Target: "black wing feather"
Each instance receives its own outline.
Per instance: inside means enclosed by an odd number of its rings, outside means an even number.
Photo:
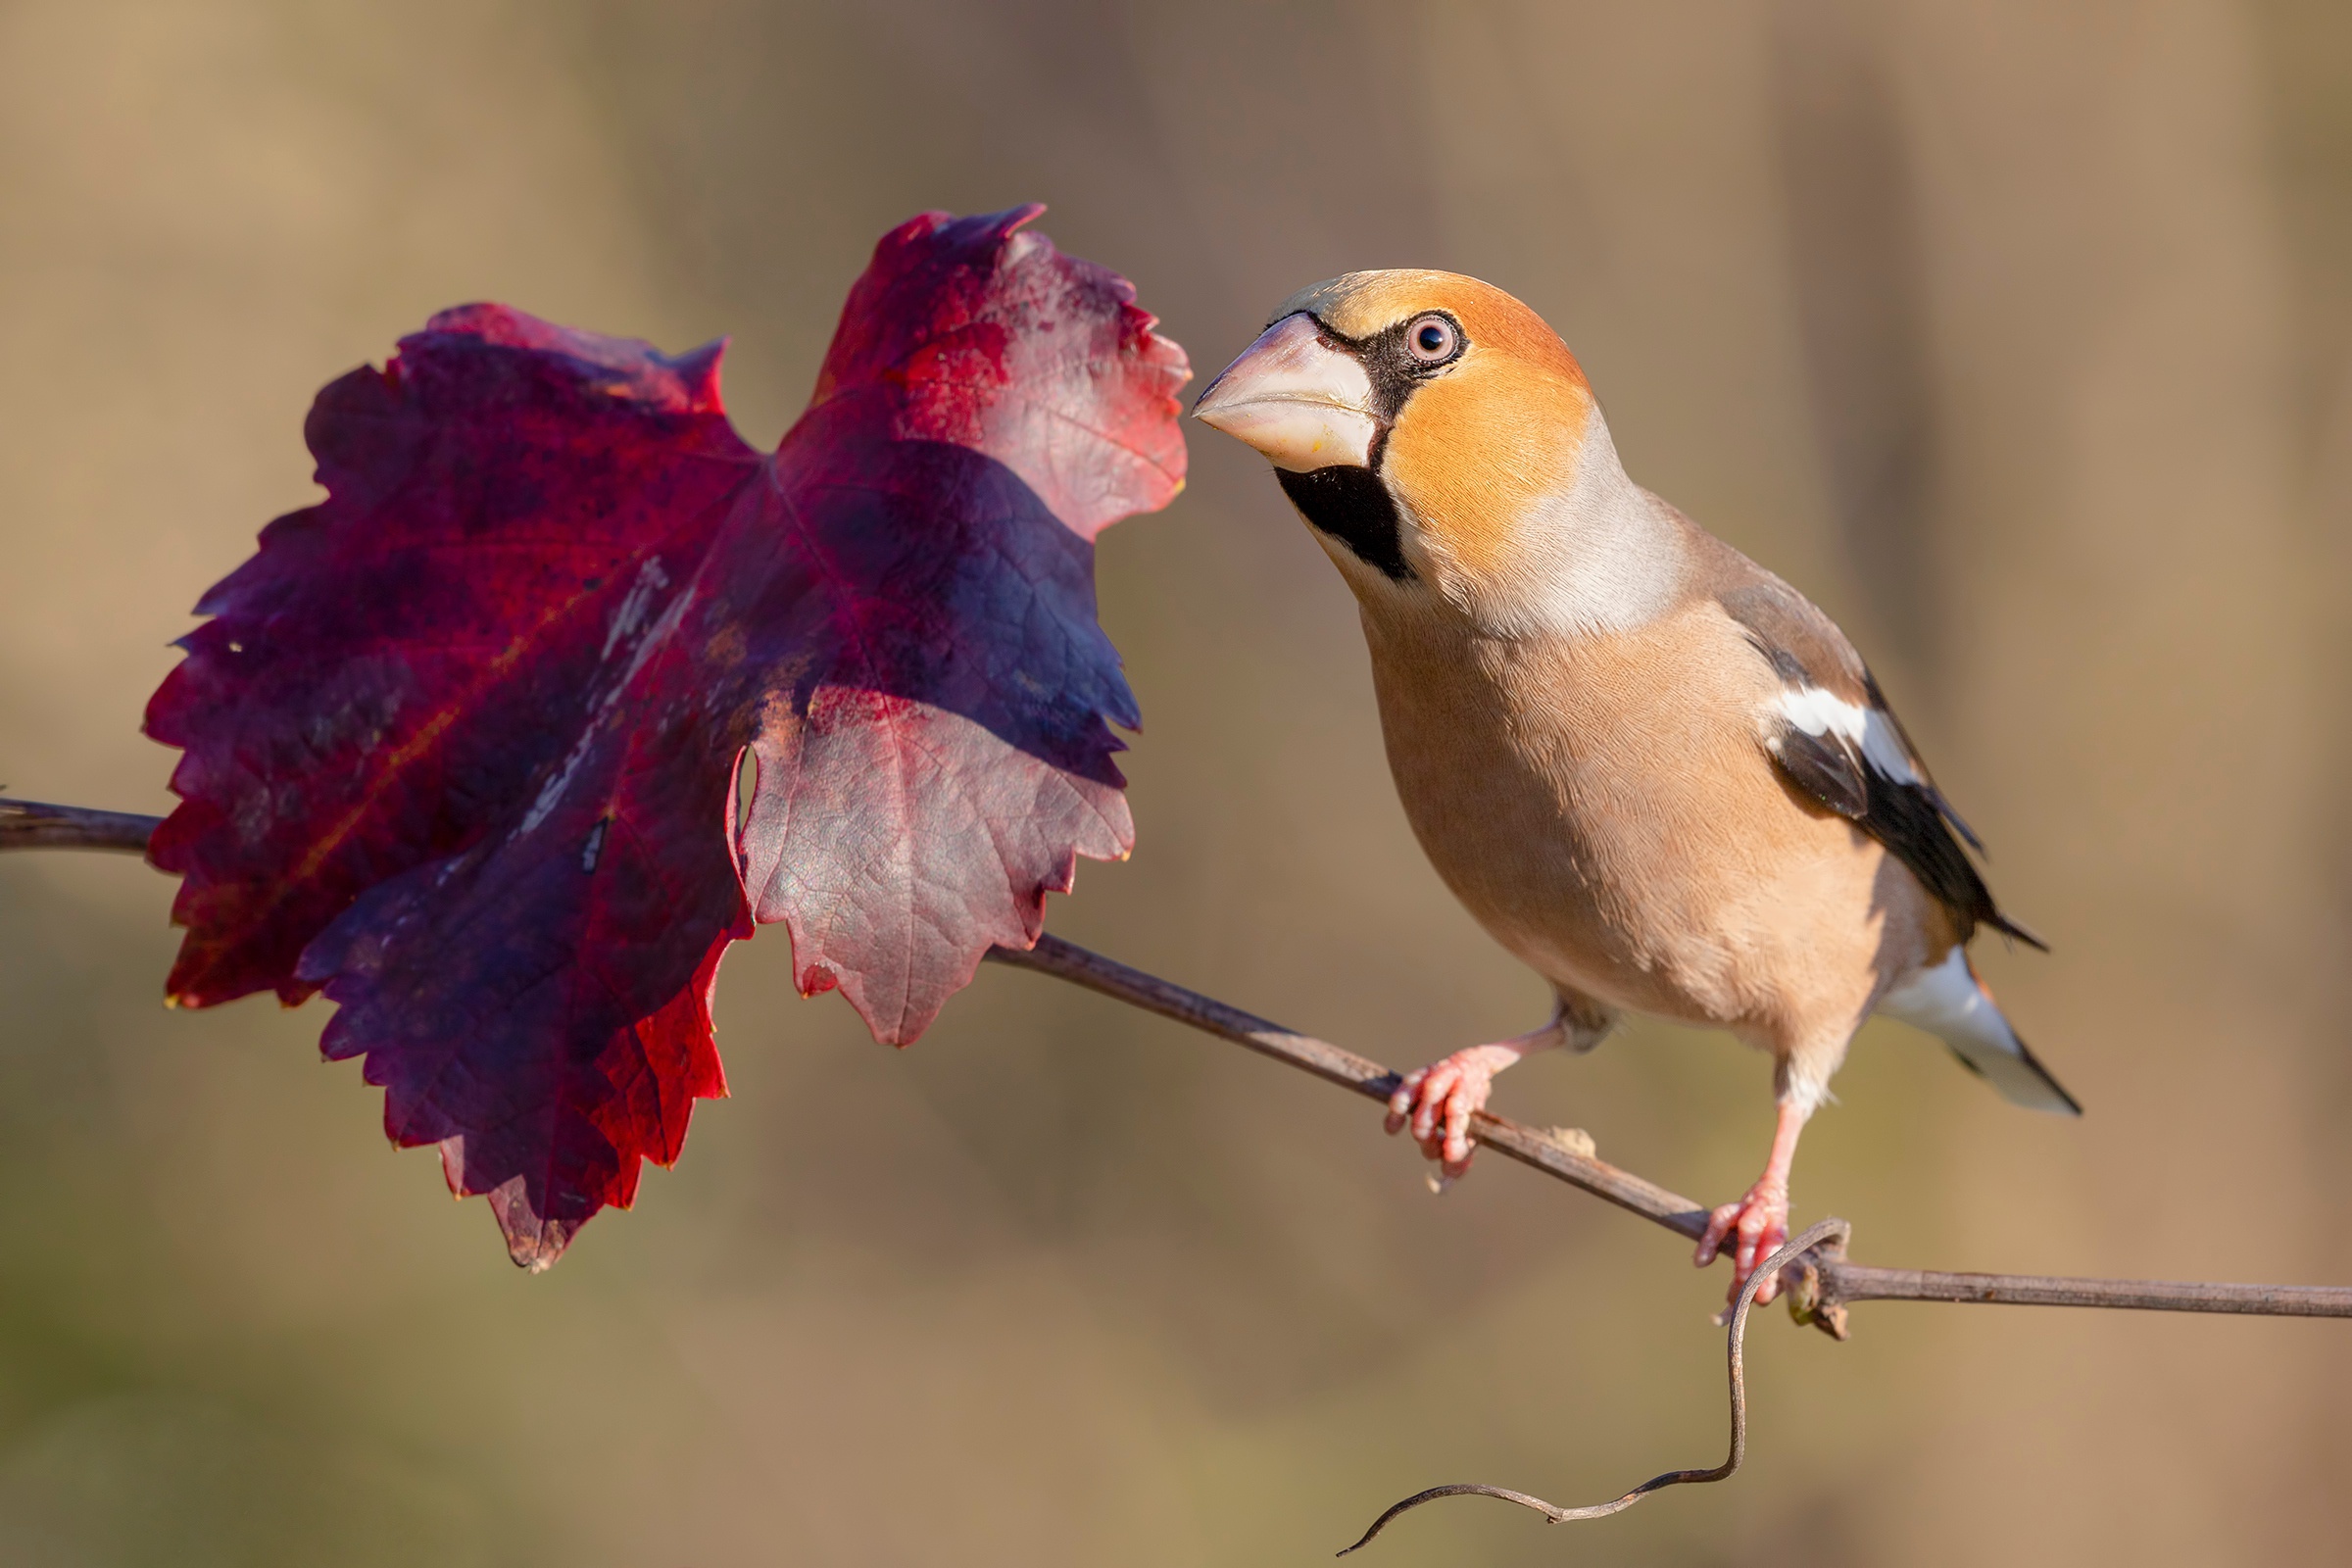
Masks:
[[[1838,814],[1869,827],[1870,794],[1865,768],[1849,750],[1830,737],[1811,735],[1791,724],[1785,724],[1767,738],[1766,748],[1780,767],[1792,781]]]

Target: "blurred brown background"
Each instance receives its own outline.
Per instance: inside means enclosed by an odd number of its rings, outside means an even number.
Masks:
[[[771,441],[798,410],[844,290],[878,232],[916,210],[1050,201],[1054,239],[1127,272],[1208,372],[1297,285],[1350,268],[1430,264],[1487,275],[1542,309],[1582,354],[1635,474],[1810,591],[1854,632],[1995,857],[1998,887],[2057,950],[1983,959],[2031,1037],[2091,1110],[2075,1126],[2014,1112],[1899,1025],[1867,1029],[1799,1167],[1798,1215],[1847,1214],[1870,1260],[1956,1267],[2347,1282],[2347,674],[2352,630],[2352,13],[2335,0],[1375,4],[780,4],[10,0],[0,34],[0,781],[28,796],[160,810],[170,759],[135,730],[193,599],[310,488],[298,430],[311,391],[451,302],[486,297],[677,349],[730,331],[729,398],[748,436]],[[539,1279],[511,1269],[483,1204],[450,1205],[431,1156],[383,1151],[377,1093],[313,1055],[320,1009],[164,1013],[169,884],[124,860],[10,857],[0,889],[0,1560],[32,1564],[1172,1564],[1318,1562],[1397,1494],[1471,1476],[1581,1502],[1721,1451],[1719,1288],[1662,1235],[1496,1160],[1440,1202],[1369,1107],[1233,1050],[1031,977],[991,970],[906,1054],[875,1048],[837,999],[797,1002],[776,931],[729,960],[720,1016],[735,1100],[701,1109],[686,1159]],[[1847,1347],[1761,1321],[1754,1459],[1740,1479],[1568,1532],[1481,1501],[1417,1514],[1376,1548],[1383,1563],[2218,1564],[2338,1561],[2352,1518],[2352,1328],[1873,1304]],[[1348,598],[1253,456],[1204,433],[1187,496],[1104,538],[1103,607],[1149,716],[1131,762],[1142,848],[1052,909],[1056,931],[1403,1066],[1536,1020],[1543,994],[1442,895],[1393,804]],[[1603,1153],[1708,1200],[1741,1189],[1769,1135],[1768,1066],[1726,1040],[1648,1027],[1510,1078],[1499,1109],[1592,1128]]]

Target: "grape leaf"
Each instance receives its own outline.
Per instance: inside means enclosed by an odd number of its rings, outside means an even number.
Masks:
[[[1189,369],[1120,278],[1022,230],[1038,208],[959,220],[927,213],[886,235],[851,295],[808,412],[765,459],[735,437],[718,399],[718,344],[676,358],[483,304],[438,315],[381,369],[359,368],[321,392],[305,430],[327,499],[270,523],[254,558],[204,596],[186,656],[149,704],[148,733],[184,751],[172,782],[182,802],[150,844],[155,864],[184,876],[173,917],[188,930],[167,989],[175,1004],[208,1005],[261,990],[337,1002],[321,1047],[386,1090],[386,1131],[401,1146],[438,1144],[453,1191],[488,1195],[516,1262],[544,1268],[599,1207],[631,1202],[643,1159],[676,1159],[694,1101],[725,1093],[709,1008],[721,955],[760,921],[786,921],[803,991],[840,988],[882,1041],[915,1039],[993,943],[1033,944],[1047,892],[1069,890],[1077,857],[1123,857],[1134,837],[1113,757],[1138,711],[1094,609],[1093,538],[1116,517],[1164,505],[1182,485],[1176,395]],[[757,780],[738,835],[736,776],[748,751]]]

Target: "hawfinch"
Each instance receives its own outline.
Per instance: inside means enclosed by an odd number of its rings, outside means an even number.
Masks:
[[[1552,985],[1552,1019],[1525,1035],[1457,1052],[1405,1078],[1388,1112],[1451,1178],[1469,1166],[1469,1125],[1498,1071],[1538,1050],[1593,1048],[1625,1009],[1725,1029],[1773,1054],[1779,1121],[1763,1173],[1742,1200],[1713,1210],[1694,1260],[1732,1253],[1739,1285],[1787,1236],[1793,1150],[1861,1022],[1876,1009],[1929,1031],[2014,1103],[2075,1115],[2081,1107],[2026,1047],[1973,970],[1965,947],[1982,926],[2042,946],[1999,909],[1967,853],[1978,841],[1938,790],[1861,659],[1836,625],[1802,595],[1628,478],[1579,362],[1534,311],[1487,283],[1439,271],[1353,272],[1298,293],[1197,402],[1196,416],[1256,449],[1359,601],[1390,764],[1411,826],[1439,874],[1490,935]]]

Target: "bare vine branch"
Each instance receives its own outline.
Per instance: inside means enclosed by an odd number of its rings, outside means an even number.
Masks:
[[[1033,950],[994,949],[990,960],[1054,976],[1252,1049],[1384,1103],[1401,1080],[1396,1072],[1335,1045],[1309,1037],[1047,934],[1042,935]],[[1692,1200],[1592,1156],[1559,1135],[1481,1112],[1474,1121],[1474,1136],[1484,1145],[1693,1240],[1703,1232],[1709,1211]]]
[[[2352,1288],[2115,1280],[1898,1269],[1854,1263],[1843,1256],[1845,1232],[1841,1227],[1825,1243],[1803,1250],[1790,1261],[1802,1278],[1790,1299],[1793,1313],[1842,1340],[1847,1304],[1867,1300],[1922,1300],[2315,1317],[2352,1317]],[[1234,1042],[1384,1103],[1401,1079],[1395,1071],[1339,1046],[1305,1035],[1048,934],[1029,951],[998,947],[987,956],[992,961],[1052,976]],[[1562,1131],[1534,1129],[1483,1111],[1473,1119],[1472,1137],[1489,1148],[1690,1239],[1703,1232],[1708,1208],[1592,1154],[1589,1144]],[[142,854],[161,817],[27,802],[0,796],[0,850],[58,849]]]
[[[1895,1269],[1854,1263],[1844,1256],[1851,1227],[1836,1218],[1822,1220],[1775,1252],[1752,1274],[1740,1295],[1726,1330],[1732,1431],[1728,1459],[1711,1470],[1670,1471],[1606,1503],[1567,1509],[1523,1493],[1482,1484],[1455,1484],[1429,1489],[1390,1507],[1343,1556],[1365,1545],[1398,1515],[1431,1500],[1453,1495],[1490,1495],[1534,1509],[1554,1523],[1604,1517],[1669,1486],[1721,1481],[1738,1471],[1745,1449],[1744,1327],[1761,1282],[1787,1270],[1791,1315],[1841,1340],[1847,1337],[1847,1305],[1863,1300],[1926,1300],[2313,1317],[2352,1317],[2352,1288],[2112,1280]],[[1400,1081],[1399,1074],[1339,1046],[1305,1035],[1050,935],[1042,935],[1032,950],[994,948],[990,960],[1060,979],[1250,1049],[1383,1103]],[[1530,1128],[1482,1111],[1473,1118],[1472,1137],[1495,1151],[1690,1239],[1703,1232],[1708,1210],[1690,1200],[1597,1158],[1583,1135]],[[58,849],[142,854],[160,818],[0,798],[0,850]]]
[[[1843,1256],[1843,1231],[1794,1260],[1803,1276],[1790,1303],[1799,1318],[1844,1339],[1846,1304],[1866,1300],[1922,1300],[2079,1306],[2286,1316],[2352,1317],[2352,1288],[2126,1281],[1898,1269],[1854,1263]],[[1248,1047],[1384,1102],[1400,1080],[1393,1071],[1332,1044],[1308,1037],[1047,934],[1028,952],[1000,948],[989,955],[994,961],[1046,973]],[[1476,1141],[1690,1239],[1703,1230],[1706,1208],[1585,1152],[1561,1136],[1482,1111],[1473,1118],[1472,1136]]]
[[[144,855],[151,835],[162,819],[152,816],[50,805],[0,797],[0,851],[28,849],[65,849]]]

